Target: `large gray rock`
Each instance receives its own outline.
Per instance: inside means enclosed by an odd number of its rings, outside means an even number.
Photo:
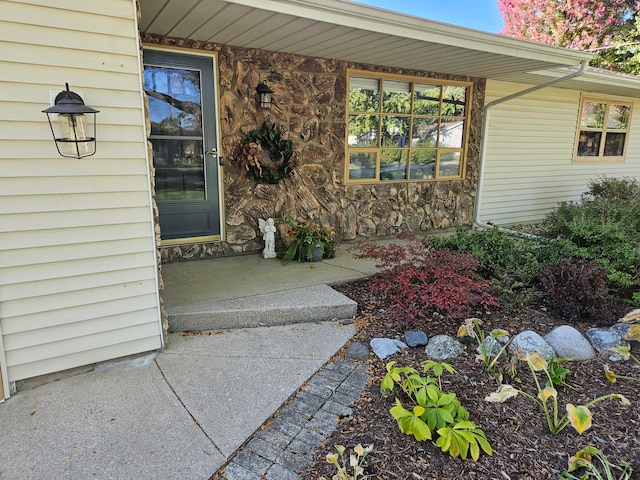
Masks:
[[[364,344],[360,342],[355,342],[349,345],[345,351],[345,357],[356,360],[360,360],[363,361],[369,359],[369,348]]]
[[[589,342],[578,330],[571,326],[567,325],[562,325],[547,333],[543,338],[553,349],[558,356],[578,361],[589,360],[595,358],[596,353]]]
[[[629,343],[623,339],[624,333],[618,329],[614,328],[591,328],[586,331],[586,335],[589,340],[597,352],[607,349],[621,346],[628,347]]]
[[[421,331],[406,331],[404,335],[406,344],[410,347],[414,347],[423,346],[427,345],[428,341],[428,338],[425,332]]]
[[[444,360],[460,356],[464,351],[463,345],[455,339],[447,335],[436,335],[430,339],[425,349],[425,353],[433,360]]]
[[[370,343],[371,348],[378,358],[384,359],[398,352],[402,349],[408,348],[406,344],[400,340],[384,338],[373,338]]]
[[[620,334],[621,338],[625,339],[624,338],[625,336],[629,334],[631,328],[631,324],[629,323],[616,323],[609,328]]]
[[[485,353],[483,354],[488,357],[495,358],[501,351],[505,346],[493,337],[487,336],[484,340],[484,347]],[[483,355],[482,348],[479,344],[476,350],[479,355]]]
[[[542,336],[535,332],[530,330],[526,330],[516,335],[515,335],[510,346],[513,350],[522,352],[524,354],[530,351],[535,350],[539,351],[544,358],[555,358],[556,354],[553,348],[545,340]]]
[[[611,326],[610,328],[620,333],[622,339],[628,341],[632,349],[636,352],[640,350],[640,341],[630,340],[624,337],[630,336],[630,331],[632,324],[630,323],[626,323],[620,322],[622,323],[617,323]]]

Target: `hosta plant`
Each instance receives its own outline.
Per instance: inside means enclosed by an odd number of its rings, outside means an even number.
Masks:
[[[332,476],[332,480],[364,480],[370,477],[370,475],[365,475],[362,464],[367,455],[373,451],[373,445],[364,448],[360,443],[354,449],[355,455],[351,454],[349,458],[349,466],[345,459],[345,447],[341,445],[335,445],[335,448],[338,453],[331,453],[326,456],[327,462],[334,465],[338,472]],[[349,473],[349,467],[351,467],[353,473]],[[326,480],[322,476],[319,480]]]
[[[481,327],[481,320],[477,318],[470,318],[465,320],[463,324],[458,328],[457,337],[470,337],[477,342],[479,352],[477,359],[482,362],[485,370],[492,373],[499,358],[509,345],[511,341],[510,339],[501,346],[497,339],[503,337],[508,337],[509,333],[505,330],[499,329],[493,329],[487,336]],[[491,341],[488,340],[490,337]]]
[[[538,351],[533,350],[523,355],[532,373],[533,378],[539,394],[535,396],[508,385],[501,385],[499,390],[484,398],[488,402],[501,403],[512,397],[521,394],[535,403],[542,411],[546,419],[549,430],[553,435],[557,435],[565,428],[570,425],[580,434],[590,428],[592,423],[592,415],[588,407],[607,399],[619,399],[624,406],[631,404],[623,395],[613,393],[601,396],[583,405],[576,405],[569,403],[565,406],[566,413],[560,415],[557,390],[552,386],[542,387],[536,373],[538,371],[543,371],[547,377],[547,381],[553,384],[549,369],[549,364]]]
[[[636,364],[640,365],[640,359],[633,355],[629,346],[620,346],[609,349],[619,355],[620,355],[627,360],[631,359]],[[635,381],[639,381],[640,383],[640,378],[632,377],[631,376],[619,375],[612,371],[608,365],[605,365],[604,368],[605,376],[611,383],[615,383],[617,379],[623,379]],[[632,339],[631,335],[624,338]],[[640,325],[634,325],[634,327],[640,326]],[[637,334],[635,338],[637,342]]]
[[[574,456],[570,457],[567,471],[562,472],[559,478],[573,480],[586,480],[590,478],[601,480],[630,480],[633,471],[630,465],[625,461],[621,461],[619,465],[612,465],[603,453],[598,449],[592,446],[588,446],[577,452]],[[579,477],[571,473],[578,470],[582,471]]]
[[[545,384],[546,387],[559,387],[557,386],[567,387],[575,390],[575,388],[569,385],[565,380],[569,370],[562,365],[570,360],[567,358],[559,357],[557,358],[553,358],[547,359],[548,367],[548,378]]]
[[[396,394],[395,406],[390,409],[390,413],[396,420],[401,431],[419,441],[432,440],[434,432],[438,435],[436,444],[444,452],[448,452],[452,457],[465,459],[469,456],[476,461],[479,457],[481,450],[491,456],[492,450],[483,431],[473,422],[469,420],[469,413],[461,404],[454,393],[442,391],[440,378],[444,371],[456,373],[450,364],[429,361],[423,362],[424,373],[431,372],[436,376],[422,376],[415,369],[408,367],[395,367],[395,362],[390,362],[386,365],[387,371],[381,385],[382,392]],[[403,400],[410,404],[406,409]]]

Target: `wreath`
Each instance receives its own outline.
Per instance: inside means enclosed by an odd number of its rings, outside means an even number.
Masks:
[[[273,124],[269,125],[265,120],[260,129],[250,132],[246,137],[240,151],[240,162],[246,171],[252,175],[254,179],[276,185],[281,179],[289,177],[296,165],[292,159],[293,153],[293,142],[282,138],[282,132]]]

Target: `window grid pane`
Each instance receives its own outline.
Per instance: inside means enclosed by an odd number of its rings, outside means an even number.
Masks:
[[[580,128],[577,135],[574,161],[592,162],[613,161],[624,161],[626,141],[628,137],[632,105],[613,100],[588,98],[582,98]]]
[[[350,76],[348,128],[348,180],[395,181],[439,179],[439,177],[462,178],[466,127],[470,84],[460,85],[441,84],[437,82],[423,83],[419,81],[359,77]]]

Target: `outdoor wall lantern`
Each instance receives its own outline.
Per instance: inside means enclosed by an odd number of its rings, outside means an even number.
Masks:
[[[41,112],[46,113],[53,137],[59,154],[64,157],[75,158],[81,158],[93,155],[96,151],[96,129],[95,116],[99,111],[85,105],[81,97],[74,92],[69,90],[69,86],[66,82],[66,90],[60,92],[55,98],[54,105]],[[57,118],[53,114],[57,114]]]
[[[270,109],[272,104],[272,94],[274,93],[267,85],[266,81],[261,82],[256,88],[256,92],[260,95],[260,107],[263,109]]]

